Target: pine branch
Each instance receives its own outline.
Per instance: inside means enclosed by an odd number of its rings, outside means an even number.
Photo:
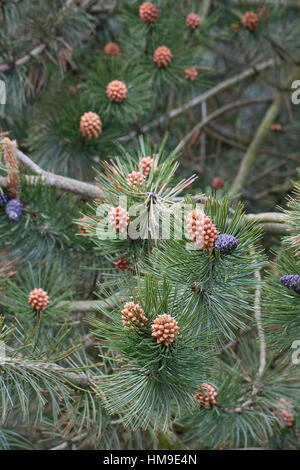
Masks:
[[[283,5],[289,8],[300,9],[300,5],[297,0],[276,0],[278,1],[270,0],[247,0],[248,5],[249,4],[258,5],[264,5],[268,4],[272,6],[276,3],[278,5]],[[241,3],[240,0],[231,0],[232,2],[236,4]]]
[[[234,109],[255,104],[259,104],[271,101],[273,98],[268,97],[264,98],[257,98],[246,100],[239,100],[235,102],[226,105],[222,107],[217,109],[204,119],[194,126],[194,128],[181,140],[176,149],[178,151],[183,148],[196,132],[200,130],[207,125],[210,121],[214,120],[223,114]]]
[[[40,183],[41,179],[51,186],[78,194],[87,199],[93,199],[102,197],[102,191],[94,184],[84,182],[45,171],[32,161],[29,157],[19,150],[18,149],[17,154],[19,161],[39,175],[38,177],[34,176],[25,176],[26,180],[33,184]],[[245,216],[250,220],[255,220],[259,223],[273,223],[273,225],[269,227],[271,232],[284,233],[286,232],[285,227],[275,227],[274,224],[282,224],[286,222],[287,218],[284,214],[274,212],[273,213],[249,214]],[[0,186],[7,187],[7,178],[0,177]],[[266,231],[268,231],[268,225],[265,225]],[[282,228],[282,232],[277,231]]]
[[[9,63],[0,64],[0,72],[8,72],[16,68],[16,67],[20,67],[25,65],[29,63],[33,59],[38,59],[39,55],[46,51],[48,44],[44,43],[41,43],[30,51],[20,58],[16,60]],[[62,8],[60,14],[62,14],[63,10],[69,8],[75,0],[67,0],[65,4]],[[87,11],[91,6],[90,1],[86,1],[82,8]],[[61,38],[57,38],[58,41]]]
[[[279,112],[282,102],[282,94],[277,95],[272,104],[269,108],[262,121],[242,161],[237,175],[233,183],[231,188],[231,192],[236,194],[241,190],[248,176],[254,162],[258,154],[259,149],[266,138],[271,128],[272,124],[275,120]]]
[[[250,68],[241,73],[234,76],[223,81],[209,90],[198,96],[189,101],[182,106],[179,107],[172,110],[168,113],[162,116],[148,125],[142,127],[139,133],[146,134],[150,130],[167,122],[172,119],[176,118],[183,113],[209,99],[223,91],[238,83],[267,69],[275,65],[275,61],[271,59],[256,65],[254,65]],[[137,136],[138,132],[134,131],[118,140],[123,141],[127,141],[132,139]]]

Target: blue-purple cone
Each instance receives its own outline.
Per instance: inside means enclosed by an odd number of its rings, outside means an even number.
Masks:
[[[0,203],[1,205],[5,205],[9,202],[10,198],[7,193],[0,193]]]
[[[11,220],[16,222],[19,221],[22,216],[23,212],[24,206],[20,199],[16,198],[12,199],[6,204],[5,209],[6,213]]]
[[[237,248],[238,244],[238,240],[233,236],[229,234],[220,234],[217,239],[215,243],[215,249],[219,250],[222,254],[226,255],[231,253]]]
[[[291,274],[289,275],[285,275],[280,278],[280,280],[286,287],[291,288],[298,294],[300,294],[300,275]]]

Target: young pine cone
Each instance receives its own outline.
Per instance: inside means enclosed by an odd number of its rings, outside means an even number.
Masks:
[[[186,219],[187,229],[190,238],[195,244],[197,248],[204,249],[209,249],[213,247],[218,237],[216,228],[207,215],[200,211],[194,210],[189,214],[188,214]]]
[[[230,254],[237,248],[238,244],[239,244],[237,239],[233,236],[229,234],[219,234],[217,239],[215,243],[215,249],[219,250],[221,254],[226,255]]]
[[[280,413],[280,415],[283,419],[286,425],[286,426],[291,427],[293,426],[295,420],[292,414],[286,411],[282,410]]]
[[[128,268],[130,264],[130,260],[124,257],[120,254],[119,254],[117,259],[114,263],[116,268],[120,270],[120,271],[124,271]]]
[[[212,185],[214,189],[222,189],[224,187],[224,183],[225,183],[223,178],[221,177],[214,177],[212,181]]]
[[[158,17],[158,11],[156,7],[150,2],[145,2],[140,6],[139,10],[139,14],[141,19],[148,25],[157,21]]]
[[[128,185],[132,186],[133,187],[142,185],[145,181],[146,177],[140,172],[138,172],[134,171],[129,174],[128,173],[127,179]]]
[[[201,21],[199,15],[198,15],[195,13],[189,13],[186,18],[186,22],[187,26],[193,30],[197,28],[200,24]]]
[[[127,211],[123,208],[120,206],[116,207],[112,207],[108,215],[110,223],[110,224],[114,229],[114,230],[118,232],[125,233],[129,224],[129,215]]]
[[[139,326],[144,328],[147,325],[145,325],[148,320],[145,315],[143,310],[140,306],[139,304],[135,304],[134,302],[127,302],[124,306],[123,310],[121,311],[122,315],[122,322],[125,328],[131,327],[134,326]]]
[[[120,103],[127,97],[127,93],[128,91],[126,86],[124,82],[117,80],[112,80],[107,86],[106,90],[106,94],[109,99],[111,102]]]
[[[294,417],[290,411],[291,411],[291,405],[286,399],[282,398],[279,399],[279,404],[281,409],[278,412],[278,414],[283,421],[286,426],[291,427],[294,425],[295,418]]]
[[[78,229],[79,233],[86,235],[90,234],[89,233],[89,232],[86,226],[80,224],[79,226],[78,224]],[[84,224],[84,222],[88,222],[92,219],[88,218],[90,217],[84,216],[80,219]]]
[[[151,170],[153,163],[153,157],[152,159],[149,155],[148,157],[143,157],[140,162],[141,169],[143,173],[143,175],[147,178]]]
[[[193,81],[197,80],[198,76],[198,72],[196,67],[191,67],[193,68],[186,69],[184,70],[185,74],[185,79],[188,80]]]
[[[100,118],[97,113],[91,112],[86,112],[81,116],[80,123],[80,129],[82,136],[90,140],[91,139],[95,139],[99,137],[101,135],[102,131],[102,123]]]
[[[166,67],[170,64],[172,59],[172,55],[170,50],[168,47],[164,46],[159,46],[155,51],[153,56],[153,60],[159,68]]]
[[[278,132],[282,131],[282,125],[279,123],[274,123],[273,125],[272,123],[271,130]]]
[[[1,193],[0,191],[0,204],[5,206],[9,201],[10,200],[10,196],[6,193],[5,192]]]
[[[28,303],[29,303],[33,310],[40,311],[44,311],[49,303],[49,299],[47,294],[44,290],[40,288],[35,288],[30,294],[28,299]]]
[[[110,42],[105,45],[104,50],[105,54],[108,55],[116,57],[120,56],[120,49],[117,43]]]
[[[242,24],[245,29],[247,29],[252,32],[258,27],[259,21],[258,15],[252,11],[248,11],[250,12],[246,12],[242,18]]]
[[[5,211],[10,220],[14,222],[18,222],[21,218],[23,214],[24,206],[21,200],[17,198],[13,198],[6,203],[5,207]]]
[[[202,385],[198,387],[199,391],[194,396],[198,402],[199,406],[203,406],[207,409],[209,409],[210,405],[216,405],[216,398],[218,394],[215,390],[213,386],[209,385],[210,384],[203,383]]]
[[[177,321],[171,316],[166,314],[162,314],[157,316],[151,326],[152,330],[152,336],[157,339],[158,344],[162,343],[166,346],[168,346],[176,340],[179,334],[179,329]]]
[[[289,288],[291,288],[298,294],[300,294],[300,275],[296,274],[289,274],[281,277],[280,280],[282,284]]]

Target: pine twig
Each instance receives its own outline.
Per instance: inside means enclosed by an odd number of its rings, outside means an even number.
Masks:
[[[254,311],[257,327],[259,339],[260,347],[260,363],[257,375],[257,381],[261,378],[266,365],[266,347],[264,331],[262,326],[261,315],[261,275],[258,269],[255,273],[255,278],[257,279],[258,283],[255,294],[254,307]]]
[[[26,181],[32,184],[37,184],[42,181],[51,186],[56,188],[75,193],[87,199],[92,199],[101,198],[103,195],[99,187],[93,184],[84,182],[45,171],[32,161],[29,157],[19,150],[17,152],[18,160],[34,172],[39,176],[25,176]],[[286,228],[284,224],[286,221],[286,216],[280,213],[270,212],[272,213],[250,214],[246,215],[247,220],[254,220],[259,223],[263,223],[266,231],[268,231],[268,223],[270,226],[270,231],[274,233],[286,233]],[[7,187],[8,182],[6,178],[0,177],[0,186]]]
[[[262,144],[266,138],[271,128],[272,124],[275,120],[279,112],[282,102],[282,95],[278,94],[269,108],[262,121],[242,161],[237,175],[233,183],[231,188],[231,192],[235,194],[239,192],[242,188],[248,176],[254,162],[258,154],[260,148]]]
[[[217,109],[210,114],[204,119],[197,123],[191,131],[180,141],[177,147],[177,151],[178,150],[182,149],[191,138],[194,134],[196,132],[200,130],[204,127],[211,121],[216,119],[222,115],[234,109],[255,104],[259,104],[271,101],[273,98],[267,97],[265,98],[257,98],[246,100],[239,100],[235,102],[226,105],[222,107]]]
[[[142,127],[140,133],[145,134],[150,130],[163,124],[168,121],[177,117],[183,113],[209,99],[223,91],[238,83],[267,69],[275,65],[275,60],[271,59],[256,65],[254,65],[248,69],[243,72],[225,80],[210,89],[202,94],[196,97],[184,104],[184,105],[174,109],[159,118],[155,120],[150,124]],[[127,141],[133,139],[138,133],[134,131],[118,140],[123,141]]]

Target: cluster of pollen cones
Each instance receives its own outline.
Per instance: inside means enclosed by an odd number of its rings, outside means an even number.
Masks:
[[[33,310],[40,311],[44,311],[49,304],[49,299],[47,294],[44,290],[40,288],[35,288],[30,294],[28,300],[29,305],[31,306]]]
[[[167,314],[163,314],[157,316],[151,326],[152,330],[152,335],[156,340],[158,344],[162,343],[166,346],[168,346],[175,341],[179,333],[179,329],[177,321],[171,316]]]
[[[204,249],[209,249],[213,247],[218,237],[216,228],[208,216],[199,210],[194,210],[186,216],[186,221],[187,231],[190,238],[195,244],[197,248]]]
[[[199,392],[195,393],[194,396],[200,406],[204,406],[207,410],[211,405],[216,405],[216,400],[218,393],[216,392],[214,387],[206,383],[203,383],[202,385],[198,387],[199,391]]]

